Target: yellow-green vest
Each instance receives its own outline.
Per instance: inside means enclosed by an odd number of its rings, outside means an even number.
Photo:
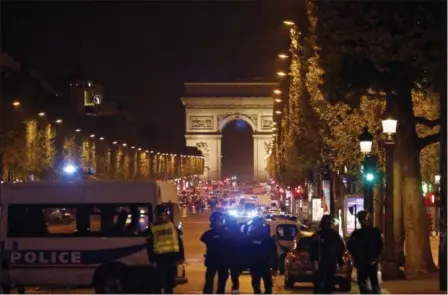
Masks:
[[[180,248],[179,245],[178,234],[177,230],[172,222],[168,222],[166,223],[158,224],[153,226],[152,229],[154,253],[157,254],[174,253],[179,252]]]

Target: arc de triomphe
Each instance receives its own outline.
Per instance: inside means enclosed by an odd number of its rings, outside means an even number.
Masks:
[[[186,145],[196,147],[205,155],[205,170],[202,179],[221,180],[221,132],[228,123],[234,120],[243,120],[251,126],[253,132],[254,160],[254,180],[263,182],[269,178],[266,169],[269,146],[272,139],[273,105],[272,92],[278,83],[250,83],[185,83],[186,93],[181,99],[185,107],[186,115]]]

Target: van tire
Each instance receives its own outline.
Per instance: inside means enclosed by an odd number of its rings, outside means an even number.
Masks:
[[[128,293],[125,279],[123,274],[124,274],[123,268],[114,267],[111,269],[100,269],[98,274],[96,274],[95,279],[94,285],[95,293],[100,294],[121,294]]]

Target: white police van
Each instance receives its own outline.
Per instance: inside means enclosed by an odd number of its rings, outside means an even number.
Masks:
[[[150,266],[147,250],[148,227],[154,218],[152,213],[156,205],[170,201],[173,206],[173,221],[180,227],[180,218],[177,195],[172,196],[172,184],[149,182],[82,181],[80,182],[47,182],[2,184],[2,197],[0,201],[0,216],[1,220],[0,237],[3,269],[1,275],[3,288],[32,286],[49,287],[75,287],[94,286],[96,293],[133,293],[154,290],[156,276],[154,269]],[[186,283],[185,272],[178,279],[178,283]],[[164,191],[171,192],[164,195]]]

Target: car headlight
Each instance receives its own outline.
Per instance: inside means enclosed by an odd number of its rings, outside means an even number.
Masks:
[[[233,216],[237,216],[238,214],[239,213],[235,210],[231,210],[230,209],[229,214]]]

